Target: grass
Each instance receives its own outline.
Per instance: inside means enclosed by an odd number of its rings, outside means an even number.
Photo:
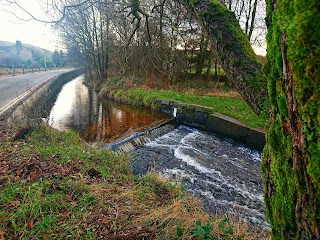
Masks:
[[[200,202],[185,192],[181,186],[168,182],[151,173],[144,177],[140,178],[133,175],[130,170],[128,155],[117,156],[107,150],[98,150],[92,149],[84,143],[75,132],[59,132],[47,126],[40,126],[18,140],[14,141],[7,137],[2,139],[0,149],[0,239],[98,239],[102,238],[107,239],[173,239],[178,236],[180,240],[195,238],[194,230],[203,226],[213,226],[206,234],[224,240],[225,233],[219,224],[226,216],[210,216],[201,210]],[[266,233],[254,233],[252,226],[232,218],[228,226],[233,226],[233,237],[244,239],[263,239]],[[11,128],[8,133],[2,136],[13,136],[15,131]]]
[[[214,68],[211,68],[210,70],[210,74],[212,75],[216,75],[225,76],[225,73],[223,69],[221,68],[216,70],[219,70],[216,72]],[[188,69],[187,72],[193,74],[197,73],[196,72],[196,69],[194,68],[190,68],[192,69]],[[203,74],[203,75],[207,73],[207,68],[203,68],[201,74]]]
[[[183,93],[170,90],[148,89],[138,87],[132,88],[125,91],[121,89],[112,91],[111,94],[115,99],[121,100],[128,103],[132,103],[136,105],[142,105],[147,107],[156,108],[156,104],[155,103],[157,99],[166,100],[170,100],[177,101],[189,104],[193,104],[207,107],[212,108],[212,112],[217,112],[237,119],[247,125],[251,127],[258,128],[264,128],[266,125],[266,121],[264,121],[256,115],[250,107],[242,100],[236,97],[207,96],[201,96],[188,92]]]

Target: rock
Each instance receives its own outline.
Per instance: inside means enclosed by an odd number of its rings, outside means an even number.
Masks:
[[[91,178],[95,178],[102,177],[102,176],[101,172],[100,172],[94,168],[90,168],[87,172],[87,173]]]
[[[16,141],[21,139],[25,139],[28,134],[32,131],[32,128],[30,127],[21,127],[23,128],[19,128],[12,139],[12,141]]]

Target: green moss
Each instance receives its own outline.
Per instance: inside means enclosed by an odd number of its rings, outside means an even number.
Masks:
[[[246,35],[242,30],[236,17],[234,12],[225,7],[219,0],[210,0],[207,5],[202,2],[196,1],[190,1],[184,0],[184,5],[192,12],[199,7],[199,3],[201,6],[201,10],[197,10],[197,14],[205,26],[214,26],[219,25],[213,29],[207,28],[211,31],[218,31],[219,35],[211,32],[208,33],[215,39],[217,45],[217,50],[222,62],[230,62],[224,65],[225,69],[230,64],[235,68],[244,69],[254,69],[243,77],[245,81],[254,91],[262,92],[261,91],[266,88],[266,78],[261,72],[261,66],[256,56]],[[219,49],[224,49],[231,53],[230,56],[223,56],[224,54],[218,50]],[[251,66],[256,65],[256,70]],[[232,55],[236,56],[233,59]]]
[[[270,190],[268,186],[265,190],[266,193],[273,191],[271,196],[266,195],[267,215],[271,224],[274,239],[283,239],[279,233],[284,228],[291,228],[295,218],[294,209],[292,198],[294,194],[294,188],[295,184],[294,179],[294,175],[292,169],[292,160],[290,156],[292,156],[291,139],[286,133],[284,133],[281,127],[281,119],[278,119],[270,125],[267,139],[269,148],[265,148],[263,152],[263,162],[261,167],[266,180],[270,174],[272,177],[272,186]],[[269,163],[271,158],[271,164]]]
[[[231,31],[232,37],[241,43],[241,48],[240,46],[241,51],[246,57],[252,61],[258,61],[256,55],[253,50],[247,37],[241,29],[237,20],[234,13],[223,5],[220,1],[214,0],[209,1],[209,6],[208,10],[202,12],[200,16],[201,16],[207,19],[207,22],[217,21],[219,22],[224,21],[227,27],[225,31]],[[236,43],[231,43],[229,47],[234,49],[238,53],[239,49]],[[215,9],[212,12],[211,9]],[[225,39],[221,39],[222,41]]]
[[[281,114],[282,115],[284,115],[287,119],[288,115],[288,111],[287,106],[288,105],[287,103],[286,96],[282,95],[279,98],[278,103],[278,107]]]
[[[267,144],[264,150],[262,168],[265,177],[266,203],[267,215],[271,224],[274,239],[297,239],[303,237],[307,239],[317,239],[315,228],[319,222],[320,210],[320,130],[319,89],[320,76],[319,72],[320,66],[320,17],[319,13],[320,2],[315,0],[300,1],[296,0],[280,0],[276,2],[268,0],[267,24],[269,28],[267,36],[268,46],[267,62],[264,67],[264,71],[268,74],[268,86],[270,102],[272,106],[271,124],[267,137]],[[300,149],[302,158],[294,163],[295,151],[292,144],[291,135],[283,125],[288,119],[299,129],[299,120],[300,118],[303,138],[303,145]],[[283,76],[283,57],[289,62],[290,74],[293,78],[294,88],[298,105],[293,109],[298,116],[289,116],[287,104],[292,103],[291,95],[287,92],[289,80]],[[306,219],[296,218],[295,210],[297,205],[305,212]],[[301,205],[297,202],[306,195],[309,200]],[[286,55],[282,56],[282,49],[287,49]]]

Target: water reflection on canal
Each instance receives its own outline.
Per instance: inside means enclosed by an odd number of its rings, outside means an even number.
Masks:
[[[99,99],[96,92],[83,84],[84,76],[80,76],[64,85],[50,113],[49,120],[49,125],[60,130],[74,130],[79,133],[82,138],[87,142],[98,147],[103,145],[104,143],[108,143],[131,134],[136,131],[154,124],[159,121],[170,118],[169,116],[158,112],[117,103],[114,101],[106,99]]]

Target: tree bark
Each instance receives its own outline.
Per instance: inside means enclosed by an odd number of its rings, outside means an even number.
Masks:
[[[197,54],[196,59],[196,76],[200,76],[204,67],[205,59],[205,52],[207,51],[208,43],[206,38],[205,40],[205,34],[202,33],[200,44],[200,47]]]
[[[267,214],[271,224],[273,239],[320,239],[320,123],[320,77],[319,73],[320,65],[320,43],[319,16],[320,2],[315,0],[296,1],[288,0],[267,0],[268,12],[267,16],[268,32],[268,49],[267,62],[265,66],[269,81],[268,85],[270,101],[272,106],[270,125],[267,137],[267,144],[264,149],[262,167],[265,178],[265,198]]]
[[[268,12],[266,20],[268,31],[267,39],[268,45],[267,62],[264,67],[268,80],[268,93],[271,106],[270,123],[267,135],[267,143],[263,152],[262,170],[264,174],[266,212],[272,228],[272,239],[320,239],[320,76],[320,31],[319,27],[320,15],[320,0],[267,0]],[[212,41],[216,52],[227,75],[247,102],[257,113],[263,109],[259,99],[266,97],[265,86],[265,76],[260,72],[261,66],[256,60],[247,39],[236,22],[235,16],[215,0],[208,0],[192,1],[182,0],[185,6],[194,13]]]
[[[193,13],[210,39],[212,43],[211,45],[219,60],[220,64],[226,73],[231,82],[237,89],[245,100],[258,115],[266,112],[266,102],[267,92],[266,88],[267,84],[266,78],[262,71],[262,66],[255,54],[246,35],[241,29],[234,13],[221,4],[218,0],[201,0],[195,1],[181,0],[184,5],[189,11]]]

